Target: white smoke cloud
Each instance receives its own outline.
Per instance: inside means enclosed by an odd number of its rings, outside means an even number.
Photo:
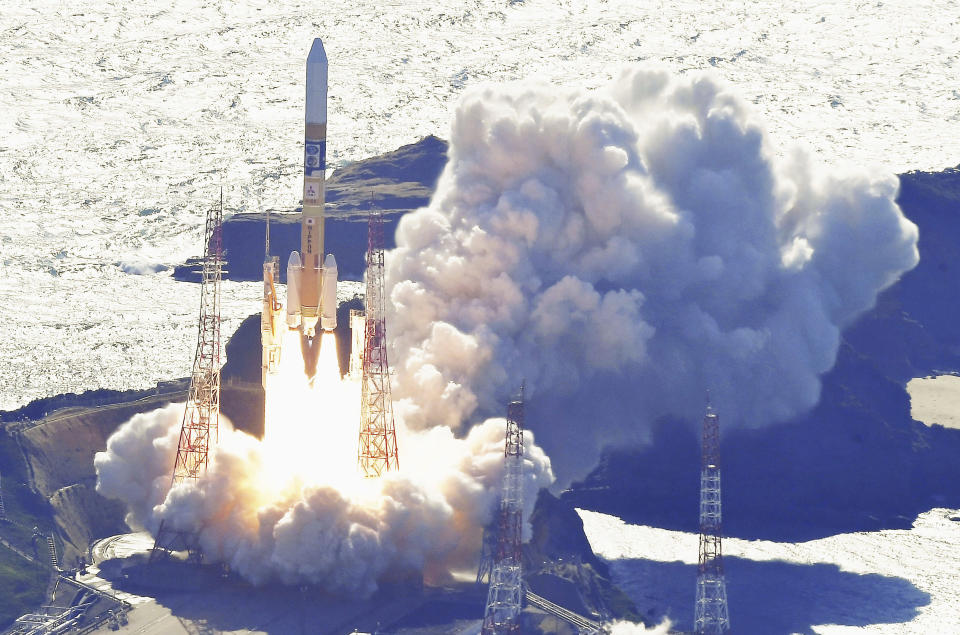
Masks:
[[[163,519],[171,528],[198,531],[206,558],[223,561],[252,582],[314,583],[335,592],[370,594],[383,579],[416,569],[433,581],[475,564],[482,530],[499,493],[503,463],[504,420],[483,418],[502,412],[508,397],[525,378],[532,394],[526,415],[544,449],[526,442],[525,517],[529,517],[537,489],[553,483],[552,458],[565,481],[592,467],[602,445],[642,439],[648,422],[665,413],[698,419],[708,387],[726,422],[753,426],[784,419],[812,406],[819,397],[820,377],[835,361],[841,330],[875,302],[876,294],[917,262],[917,231],[895,205],[896,178],[859,169],[821,166],[800,149],[778,159],[750,107],[710,77],[675,78],[659,70],[629,69],[604,90],[581,92],[531,85],[491,87],[467,93],[454,116],[448,162],[430,206],[403,217],[387,261],[388,325],[402,469],[379,480],[358,479],[355,462],[359,398],[357,386],[328,376],[308,388],[292,346],[284,346],[282,377],[267,391],[267,441],[258,441],[221,421],[220,441],[211,451],[210,469],[199,481],[169,489],[183,405],[136,417],[119,428],[96,458],[99,492],[127,503],[129,524],[155,531]]]
[[[640,634],[655,635],[667,635],[671,633],[672,623],[668,620],[667,620],[656,626],[648,628],[641,624],[624,621],[617,621],[610,624],[609,627],[611,635],[636,635]]]
[[[148,529],[155,532],[159,523],[152,523],[151,512],[154,505],[163,500],[170,486],[184,409],[183,404],[170,404],[163,408],[147,413],[135,415],[109,437],[106,451],[95,454],[94,464],[98,477],[97,490],[107,496],[127,502],[127,513],[125,520],[129,526],[138,529]]]
[[[291,479],[271,480],[272,461],[287,459],[273,454],[271,446],[233,428],[227,418],[220,416],[220,442],[210,449],[210,468],[198,482],[170,487],[184,405],[177,404],[132,418],[109,438],[106,451],[96,454],[97,492],[124,502],[128,509],[127,522],[134,528],[146,528],[155,534],[162,519],[170,528],[198,532],[204,557],[224,563],[256,585],[276,580],[288,583],[314,583],[330,591],[365,595],[373,592],[382,579],[422,570],[427,580],[441,581],[453,571],[475,567],[483,526],[498,498],[502,478],[505,420],[489,419],[458,440],[447,427],[413,433],[398,425],[398,443],[402,449],[402,471],[368,482],[353,473],[353,485],[344,485],[351,479],[332,481],[303,469]],[[553,482],[549,460],[530,435],[526,439],[524,494],[525,518],[530,516],[537,491]],[[356,446],[345,450],[352,453],[355,468]]]
[[[163,264],[141,260],[129,260],[117,263],[117,266],[125,273],[136,275],[147,275],[167,270],[168,266]]]
[[[727,424],[756,426],[783,420],[813,406],[819,398],[820,376],[834,364],[842,329],[874,304],[877,294],[918,262],[917,231],[896,206],[897,178],[854,167],[823,166],[800,148],[779,159],[751,107],[710,75],[676,77],[657,69],[631,68],[602,90],[578,91],[530,84],[488,87],[467,92],[457,108],[452,126],[448,163],[430,205],[404,217],[397,230],[397,248],[386,257],[392,361],[398,372],[393,392],[410,427],[465,426],[498,409],[524,377],[532,390],[530,425],[542,431],[541,440],[564,481],[594,466],[598,449],[606,444],[643,439],[648,421],[667,414],[699,419],[708,389]]]

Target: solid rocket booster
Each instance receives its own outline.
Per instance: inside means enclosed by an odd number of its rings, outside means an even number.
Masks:
[[[326,331],[333,331],[336,327],[337,293],[338,271],[336,261],[333,254],[328,254],[324,262],[322,281],[321,307],[320,324],[322,329]]]
[[[294,250],[289,257],[287,267],[287,324],[289,329],[298,329],[301,323],[300,304],[298,289],[301,269],[301,261],[298,253]]]

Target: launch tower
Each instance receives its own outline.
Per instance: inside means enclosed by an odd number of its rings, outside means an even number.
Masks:
[[[283,306],[279,299],[276,286],[279,281],[279,258],[270,255],[270,210],[266,210],[265,255],[263,265],[264,296],[261,317],[262,369],[261,375],[262,385],[266,390],[268,376],[277,373],[280,362],[281,354],[282,333],[285,328],[283,313]]]
[[[222,226],[223,195],[221,190],[220,202],[207,211],[204,239],[205,247],[202,268],[201,298],[197,346],[172,479],[172,488],[183,482],[197,480],[207,471],[209,447],[218,441],[221,351],[220,332],[220,286],[223,261]],[[193,532],[170,527],[166,521],[162,521],[150,557],[151,561],[175,551],[187,551],[189,561],[200,563],[201,558],[197,537]]]
[[[365,306],[366,312],[362,370],[362,395],[358,455],[359,467],[367,478],[382,476],[386,471],[399,469],[398,455],[393,415],[389,369],[386,346],[384,303],[384,236],[382,211],[372,210],[369,216]]]
[[[695,635],[719,635],[728,633],[730,629],[722,555],[722,530],[719,431],[719,417],[708,403],[702,427],[702,455],[701,468],[699,553],[695,611]]]
[[[482,630],[482,635],[499,635],[505,633],[519,633],[519,618],[523,596],[522,561],[522,505],[523,439],[524,413],[523,386],[518,396],[511,400],[508,406],[505,445],[505,468],[497,526],[497,544],[494,563],[489,575],[490,583]]]

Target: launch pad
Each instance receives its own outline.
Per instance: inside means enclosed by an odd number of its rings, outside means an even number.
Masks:
[[[146,551],[153,544],[148,534],[137,533],[116,536],[99,541],[93,546],[94,564],[78,580],[116,597],[130,606],[123,632],[135,632],[144,635],[193,635],[197,633],[307,633],[319,635],[384,631],[402,633],[406,630],[423,633],[425,628],[436,627],[438,632],[478,631],[477,605],[482,605],[484,591],[471,584],[455,584],[442,587],[424,587],[410,579],[387,584],[370,599],[361,599],[330,595],[310,586],[292,587],[273,585],[254,587],[234,577],[225,577],[212,567],[197,568],[184,563],[169,562],[168,576],[159,575],[155,567],[145,568]],[[423,621],[430,615],[447,615],[450,622],[428,624]],[[91,632],[106,634],[115,631],[106,623]]]

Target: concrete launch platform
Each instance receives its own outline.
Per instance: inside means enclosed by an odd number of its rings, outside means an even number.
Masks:
[[[135,633],[143,635],[252,634],[336,634],[385,632],[412,635],[466,634],[479,632],[486,590],[471,584],[458,584],[448,588],[392,589],[378,592],[373,598],[362,600],[329,595],[310,587],[300,589],[275,585],[257,588],[230,578],[221,578],[209,571],[190,570],[189,565],[160,566],[149,570],[156,573],[148,588],[121,570],[131,570],[131,563],[142,559],[154,542],[146,532],[111,537],[95,543],[92,549],[94,564],[79,580],[116,596],[134,606],[127,615],[128,623],[116,631],[105,625],[93,633]],[[138,578],[146,570],[138,563]]]

